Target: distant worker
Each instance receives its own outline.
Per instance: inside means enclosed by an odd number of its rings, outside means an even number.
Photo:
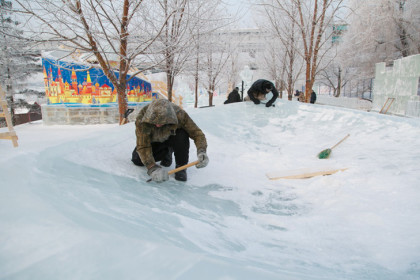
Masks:
[[[304,92],[300,91],[297,99],[299,102],[305,102],[305,96]]]
[[[261,100],[265,100],[266,99],[266,95],[271,91],[273,95],[273,97],[266,103],[265,104],[266,107],[271,107],[279,95],[279,94],[273,83],[267,80],[263,79],[258,79],[260,80],[255,81],[249,89],[247,93],[248,93],[247,100],[250,100],[254,102],[254,104],[260,104]]]
[[[187,164],[189,160],[189,151],[190,145],[189,138],[193,139],[197,149],[197,155],[199,163],[195,165],[198,169],[207,166],[209,160],[206,153],[207,145],[206,138],[203,132],[194,122],[186,112],[178,106],[165,99],[156,99],[141,109],[136,119],[136,133],[137,143],[132,155],[132,162],[139,166],[145,166],[152,180],[156,182],[162,182],[169,179],[168,171],[163,168],[155,162],[160,160],[160,164],[165,167],[169,167],[172,163],[172,153],[174,153],[176,166],[177,168]],[[175,179],[179,181],[186,181],[188,176],[185,169],[175,173]]]
[[[312,90],[310,98],[310,103],[314,104],[315,103],[317,98],[316,94],[314,90]]]
[[[229,93],[227,100],[223,103],[226,104],[238,102],[240,102],[242,101],[240,96],[239,93],[239,89],[240,88],[236,87]]]

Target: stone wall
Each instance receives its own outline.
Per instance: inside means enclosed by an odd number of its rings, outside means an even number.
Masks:
[[[42,117],[44,125],[74,125],[97,124],[106,124],[119,123],[119,114],[117,106],[92,107],[88,106],[70,106],[62,104],[58,105],[53,105],[45,104],[41,106],[42,112]],[[129,121],[134,121],[140,109],[151,102],[143,102],[135,105],[129,105],[128,108],[134,108],[134,112],[129,115]]]

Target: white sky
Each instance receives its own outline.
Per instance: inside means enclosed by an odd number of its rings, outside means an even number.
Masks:
[[[229,10],[232,15],[237,15],[238,19],[237,25],[241,28],[252,28],[256,27],[256,26],[253,19],[252,10],[251,6],[252,8],[251,0],[242,0],[244,1],[236,0],[223,0],[223,2],[227,5]]]

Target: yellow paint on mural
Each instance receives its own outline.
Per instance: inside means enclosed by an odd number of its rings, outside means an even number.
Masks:
[[[46,95],[50,103],[71,103],[94,104],[103,104],[113,102],[117,102],[117,91],[109,86],[105,84],[101,86],[97,83],[93,84],[90,75],[89,71],[87,71],[87,76],[86,81],[82,84],[77,84],[77,79],[75,69],[72,70],[71,79],[71,83],[67,82],[64,82],[61,73],[60,68],[58,68],[58,79],[53,80],[51,72],[48,76],[44,66],[43,72]],[[152,96],[151,91],[148,95],[139,85],[137,88],[131,88],[127,87],[126,91],[127,95],[127,100],[130,102],[135,102],[152,101]]]

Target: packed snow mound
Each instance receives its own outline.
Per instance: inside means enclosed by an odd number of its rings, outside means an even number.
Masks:
[[[420,124],[417,120],[331,107],[279,100],[272,108],[245,102],[199,109],[187,108],[188,113],[207,136],[210,164],[204,169],[188,168],[188,182],[176,182],[173,176],[165,183],[146,182],[149,178],[145,169],[132,164],[130,160],[135,144],[135,123],[125,125],[45,126],[38,122],[15,127],[19,138],[19,147],[14,149],[9,141],[0,141],[0,179],[0,279],[285,279],[418,279],[420,275],[420,229],[418,225],[420,209]],[[268,180],[266,173],[284,173],[322,168],[348,168],[333,175],[294,180]],[[318,152],[332,146],[347,134],[352,135],[335,149],[328,160],[317,159]],[[196,149],[191,141],[190,161],[196,160]]]

